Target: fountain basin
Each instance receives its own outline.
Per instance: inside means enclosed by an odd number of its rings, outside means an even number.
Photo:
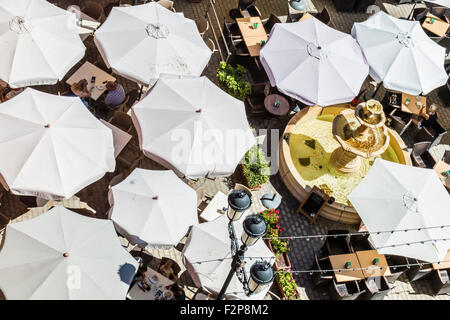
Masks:
[[[349,224],[358,224],[361,220],[352,205],[346,198],[367,173],[375,158],[361,159],[360,169],[355,173],[343,175],[333,169],[329,161],[331,154],[341,145],[333,138],[332,123],[335,117],[343,110],[349,110],[350,105],[338,105],[324,108],[316,106],[303,109],[290,120],[280,141],[279,150],[279,170],[281,178],[291,193],[298,201],[302,202],[314,185],[322,189],[336,200],[333,204],[326,204],[321,212],[321,216],[334,221]],[[409,154],[405,151],[406,147],[399,135],[391,129],[386,129],[389,137],[389,145],[381,156],[384,159],[404,164],[411,165]]]

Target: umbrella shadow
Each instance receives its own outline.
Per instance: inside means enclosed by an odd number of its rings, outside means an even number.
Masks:
[[[119,273],[120,280],[128,285],[130,285],[131,282],[133,278],[137,271],[137,270],[133,265],[129,263],[126,263],[122,265],[119,267],[118,275]]]
[[[331,153],[326,152],[323,146],[318,141],[311,137],[303,134],[291,134],[289,140],[292,160],[297,170],[304,180],[308,180],[309,181],[314,180],[326,174],[330,173],[329,161],[330,159]]]

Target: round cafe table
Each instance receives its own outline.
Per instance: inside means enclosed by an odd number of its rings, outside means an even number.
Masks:
[[[272,94],[265,97],[264,102],[265,109],[271,114],[277,116],[281,116],[285,115],[289,112],[290,106],[288,100],[282,96],[277,94]],[[275,105],[278,100],[280,104],[277,108]]]

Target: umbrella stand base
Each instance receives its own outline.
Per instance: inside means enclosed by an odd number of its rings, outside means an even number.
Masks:
[[[330,162],[333,167],[339,172],[343,174],[350,174],[356,172],[360,168],[361,162],[360,157],[353,153],[346,151],[341,147],[334,150],[330,157]]]

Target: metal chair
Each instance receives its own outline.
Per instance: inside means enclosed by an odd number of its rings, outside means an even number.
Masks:
[[[429,157],[427,156],[423,157],[423,156],[429,149],[431,145],[431,142],[420,142],[414,144],[413,147],[411,154],[411,158],[413,162],[414,165],[422,168],[426,168],[430,167],[432,168]]]
[[[206,32],[207,32],[209,28],[209,24],[208,20],[204,17],[200,17],[196,20],[195,21],[196,24],[199,32],[202,37],[203,37]]]
[[[369,250],[373,250],[374,249],[370,243],[368,239],[369,238],[369,234],[364,234],[360,235],[351,235],[349,238],[349,245],[352,252]]]
[[[365,290],[361,290],[359,285],[357,281],[351,281],[342,283],[338,283],[333,279],[330,284],[328,288],[328,292],[331,299],[336,300],[356,300],[359,296],[365,292]]]
[[[157,1],[157,3],[169,10],[175,12],[176,12],[176,11],[174,7],[174,2],[170,0],[161,0]]]
[[[411,118],[406,124],[406,122],[402,120],[399,116],[392,115],[391,118],[391,125],[394,130],[401,136],[408,128],[411,124],[412,122]]]
[[[408,261],[405,257],[401,256],[389,255],[385,255],[386,260],[388,264],[390,272],[390,275],[385,276],[389,283],[393,284],[408,268],[404,265],[407,265]]]
[[[440,270],[433,270],[431,273],[431,278],[430,276],[431,284],[433,290],[436,295],[441,294],[446,294],[450,293],[450,286],[449,269],[442,269]]]
[[[414,265],[409,267],[409,268],[406,272],[406,274],[410,282],[416,281],[430,275],[432,270],[432,265],[428,263],[424,262],[420,262],[416,259],[406,258],[407,262]],[[422,263],[422,266],[416,264],[421,263]]]
[[[429,125],[430,126],[423,125],[415,136],[415,141],[421,141],[419,142],[427,141],[431,142],[430,148],[434,147],[440,143],[443,137],[447,132],[439,122],[440,121],[436,121]]]
[[[312,275],[312,281],[315,286],[320,287],[318,286],[323,286],[330,283],[333,279],[333,272],[329,271],[327,272],[314,272]],[[314,270],[331,270],[333,269],[330,262],[329,257],[318,258],[317,254],[316,256],[315,254],[315,259],[313,265],[311,269]]]
[[[86,1],[81,8],[81,11],[90,17],[99,22],[102,23],[106,20],[106,18],[103,7],[101,5],[94,1]]]
[[[347,234],[350,232],[347,230],[329,230],[327,235],[341,235],[335,237],[331,236],[327,237],[323,248],[325,256],[351,253],[352,252],[348,242],[348,236],[342,236],[342,234]]]
[[[268,19],[261,20],[267,34],[269,34],[276,23],[281,23],[280,19],[275,15],[271,13],[271,14]]]
[[[374,300],[382,300],[386,295],[392,288],[389,283],[385,276],[381,276],[377,277],[371,277],[362,281],[363,285],[362,287],[366,290],[362,297],[363,299]]]
[[[216,50],[216,47],[214,41],[210,38],[209,38],[204,42],[206,43],[208,47],[212,52],[213,54]]]
[[[266,96],[265,92],[266,84],[267,83],[260,83],[256,84],[252,84],[252,90],[250,95],[245,99],[247,109],[250,114],[257,115],[263,115],[267,114],[264,104],[264,100]]]

